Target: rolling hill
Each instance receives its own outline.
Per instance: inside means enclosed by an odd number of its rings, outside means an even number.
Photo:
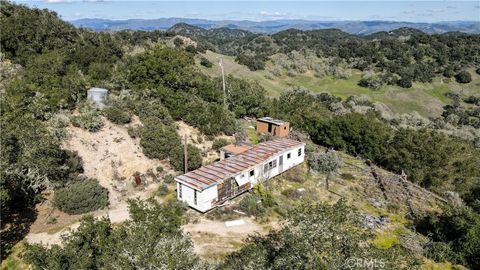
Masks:
[[[366,35],[382,31],[389,31],[404,27],[414,28],[429,33],[442,33],[452,31],[458,31],[468,33],[480,33],[480,22],[461,21],[430,23],[397,22],[393,21],[319,21],[295,20],[247,21],[249,20],[238,21],[226,20],[218,21],[201,19],[181,18],[140,19],[120,20],[112,20],[92,18],[81,19],[70,22],[78,27],[83,27],[98,31],[115,30],[144,30],[148,31],[153,30],[166,30],[178,23],[185,23],[208,29],[226,27],[234,29],[239,29],[259,33],[273,33],[292,28],[297,29],[306,30],[336,28],[351,34],[362,35]]]

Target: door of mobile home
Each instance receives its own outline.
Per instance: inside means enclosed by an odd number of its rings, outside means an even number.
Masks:
[[[278,172],[279,174],[283,172],[283,156],[282,154],[279,158],[279,167],[278,171],[279,170]]]

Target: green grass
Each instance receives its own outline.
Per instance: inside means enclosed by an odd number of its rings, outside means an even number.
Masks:
[[[22,260],[21,255],[24,249],[24,244],[23,242],[19,242],[12,248],[11,252],[5,260],[1,262],[0,269],[5,270],[28,269],[28,267],[24,261]]]
[[[397,237],[398,236],[385,232],[381,232],[383,233],[378,233],[372,243],[375,247],[379,249],[386,250],[390,248],[395,245],[399,244],[400,242]]]
[[[356,85],[361,77],[361,71],[355,69],[352,73],[352,77],[346,80],[329,77],[317,78],[310,72],[290,77],[285,75],[278,77],[274,76],[265,70],[252,72],[246,67],[235,62],[233,57],[222,55],[226,74],[231,74],[238,77],[256,81],[262,85],[267,91],[268,95],[274,97],[278,96],[286,89],[293,86],[300,86],[308,89],[314,92],[328,92],[344,99],[352,95],[367,95],[372,101],[385,103],[394,113],[409,113],[415,111],[426,117],[437,117],[441,115],[443,106],[452,101],[443,95],[450,91],[454,91],[461,92],[465,94],[480,94],[480,76],[476,74],[474,70],[469,70],[473,78],[472,82],[468,84],[458,84],[453,79],[448,82],[448,79],[440,78],[435,78],[432,83],[414,83],[412,88],[406,89],[396,86],[387,85],[377,90],[373,90]],[[211,76],[220,76],[220,70],[217,64],[210,68],[206,68],[199,65],[201,70],[205,73]],[[219,54],[208,51],[204,56],[214,63],[218,62]]]

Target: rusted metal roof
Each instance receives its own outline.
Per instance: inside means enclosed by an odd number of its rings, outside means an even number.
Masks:
[[[176,181],[177,181],[194,188],[200,191],[214,185],[220,183],[224,179],[234,176],[240,173],[251,169],[265,162],[273,156],[282,152],[290,150],[304,144],[300,142],[284,138],[279,138],[273,140],[261,143],[237,155],[187,173],[176,177]]]

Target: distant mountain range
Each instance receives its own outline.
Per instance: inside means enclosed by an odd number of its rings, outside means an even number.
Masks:
[[[351,34],[360,35],[366,35],[382,31],[389,31],[400,28],[412,28],[420,30],[427,33],[442,33],[454,31],[476,34],[480,34],[480,21],[456,21],[432,23],[397,22],[391,21],[319,21],[297,20],[248,21],[247,20],[239,21],[228,20],[219,21],[200,19],[178,18],[161,18],[159,19],[140,19],[118,20],[96,19],[81,19],[70,22],[75,26],[92,29],[97,31],[136,30],[166,30],[178,23],[183,23],[208,29],[224,27],[235,29],[247,30],[252,32],[269,34],[292,28],[301,30],[324,29],[335,28]]]

